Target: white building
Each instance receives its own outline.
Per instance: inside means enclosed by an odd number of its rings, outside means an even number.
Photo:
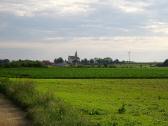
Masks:
[[[68,63],[71,64],[78,64],[80,61],[80,59],[77,54],[77,50],[75,53],[75,56],[68,56]]]

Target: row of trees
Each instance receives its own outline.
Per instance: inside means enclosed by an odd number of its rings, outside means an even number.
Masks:
[[[79,64],[86,65],[103,64],[116,64],[121,62],[117,59],[115,60],[111,59],[113,58],[108,57],[106,58],[99,58],[89,59],[85,58],[80,61]],[[55,65],[56,64],[63,63],[67,63],[69,62],[65,60],[61,57],[57,58],[54,60]]]
[[[108,57],[104,58],[99,58],[89,59],[85,58],[80,60],[80,62],[78,62],[78,65],[102,65],[106,66],[114,64],[126,64],[131,62],[125,61],[121,61],[118,59],[113,60],[112,58]],[[69,62],[65,60],[61,57],[58,57],[60,58],[56,58],[54,61],[54,64],[67,63]],[[157,66],[162,67],[168,67],[168,59],[167,59],[162,63],[157,64]],[[132,61],[131,63],[133,63]]]
[[[119,63],[121,62],[117,59],[115,60],[111,60],[113,59],[108,57],[106,58],[99,58],[89,59],[89,60],[85,58],[86,59],[82,59],[80,63],[84,65],[102,65],[115,64]]]
[[[8,59],[0,60],[0,67],[44,67],[50,65],[61,64],[66,63],[64,64],[68,64],[68,61],[64,60],[63,58],[59,57],[54,60],[54,63],[51,62],[47,60],[48,61],[41,61],[25,60],[9,61]],[[113,59],[108,57],[106,58],[99,58],[89,59],[85,58],[79,61],[81,62],[77,63],[80,65],[104,65],[105,67],[109,65],[123,63],[121,64],[128,63],[128,61],[120,61],[117,59],[113,60]],[[168,67],[168,59],[166,59],[163,63],[157,64],[157,66],[162,67]]]
[[[0,66],[3,67],[45,67],[45,66],[42,62],[38,61],[28,60],[24,60],[10,61],[7,59],[3,60],[0,60]]]

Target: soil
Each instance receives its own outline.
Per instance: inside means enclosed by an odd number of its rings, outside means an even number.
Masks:
[[[12,102],[6,99],[4,95],[0,94],[0,126],[31,126],[29,122],[26,118],[25,115],[26,117],[26,113],[24,112],[13,104],[12,103]]]

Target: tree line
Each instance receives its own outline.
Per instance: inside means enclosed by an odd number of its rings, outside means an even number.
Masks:
[[[126,62],[124,61],[119,61],[119,59],[117,59],[113,60],[112,58],[108,57],[104,58],[96,58],[86,59],[88,58],[81,59],[78,63],[78,64],[87,65],[91,65],[98,64],[96,65],[101,64],[103,65],[104,64],[110,64],[117,63]],[[54,60],[55,65],[56,64],[63,63],[68,63],[68,61],[63,59],[64,58],[60,57],[55,59]]]
[[[73,64],[69,64],[67,60],[65,60],[61,57],[57,58],[55,58],[53,62],[51,62],[48,60],[39,61],[37,60],[17,60],[11,61],[8,59],[6,59],[0,60],[0,67],[10,67],[8,68],[13,67],[46,67],[50,65],[54,66],[55,65],[57,66],[59,64],[64,64],[61,66],[68,65],[73,66]],[[119,64],[127,64],[131,62],[125,61],[121,61],[118,59],[113,60],[112,58],[108,57],[104,58],[93,58],[89,59],[85,58],[80,60],[80,62],[78,62],[79,67],[80,66],[84,65],[82,66],[100,66],[107,67],[108,65]],[[166,59],[163,63],[159,63],[155,66],[162,67],[168,67],[168,59]],[[130,63],[134,63],[136,62],[132,62]]]
[[[11,61],[7,59],[3,59],[5,60],[0,60],[0,67],[9,67],[7,68],[14,67],[45,67],[45,66],[42,62],[35,60],[37,61],[29,60],[21,60]]]

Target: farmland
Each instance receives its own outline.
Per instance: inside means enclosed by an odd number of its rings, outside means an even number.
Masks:
[[[66,103],[70,104],[76,108],[84,115],[90,120],[98,125],[107,126],[115,125],[122,126],[168,126],[168,79],[124,79],[126,80],[118,79],[98,79],[100,80],[94,79],[65,79],[67,80],[59,79],[36,79],[32,81],[34,81],[37,88],[40,92],[54,92],[55,97],[59,97],[59,98],[64,100]],[[20,79],[11,79],[14,81],[20,81]]]
[[[56,67],[52,67],[54,68],[0,68],[0,76],[3,77],[25,78],[29,78],[54,79],[91,79],[95,78],[100,79],[110,79],[117,78],[121,79],[128,78],[126,79],[133,78],[168,78],[168,68],[156,68],[158,67],[150,68],[74,68],[68,67],[70,68],[63,67],[65,68]]]
[[[29,115],[32,120],[34,125],[45,126],[49,125],[54,126],[60,125],[65,126],[69,125],[74,126],[95,126],[168,126],[168,68],[160,68],[156,67],[148,68],[74,68],[70,67],[66,68],[56,67],[51,68],[0,68],[0,76],[10,78],[10,84],[7,80],[7,86],[2,82],[0,85],[0,91],[3,92],[6,90],[6,94],[16,103],[23,108],[27,108],[25,110]]]

